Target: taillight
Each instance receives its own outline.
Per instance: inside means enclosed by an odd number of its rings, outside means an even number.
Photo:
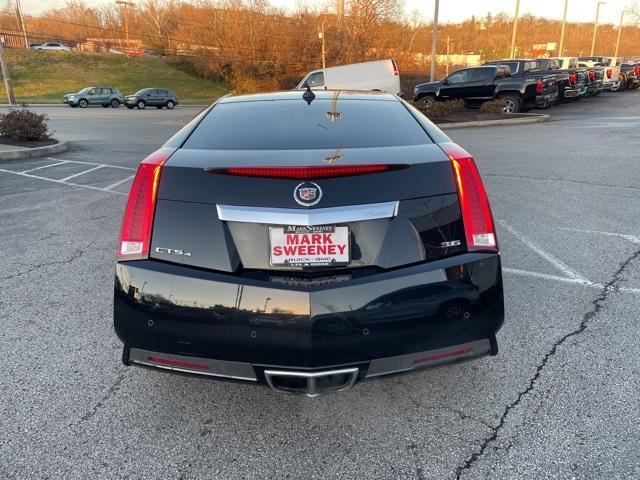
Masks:
[[[541,79],[539,79],[536,84],[536,93],[538,94],[542,94],[543,92],[543,85],[544,87],[543,80]]]
[[[571,85],[575,85],[576,83],[576,74],[573,72],[572,71],[569,75],[569,81]]]
[[[593,70],[589,70],[588,75],[588,77],[590,81],[594,81],[595,79],[595,71]]]
[[[607,78],[610,79],[611,79],[612,75],[612,69],[608,68],[606,71]]]
[[[263,177],[274,178],[307,180],[321,178],[352,176],[372,173],[376,173],[407,168],[407,164],[364,164],[362,165],[310,166],[289,167],[285,166],[263,167],[241,167],[215,168],[204,168],[208,172],[240,176]]]
[[[396,63],[395,60],[392,60],[393,69],[394,73],[395,76],[399,76],[399,71]]]
[[[155,210],[157,193],[162,166],[176,149],[163,148],[148,156],[139,166],[133,181],[126,206],[122,226],[117,260],[135,260],[148,258],[153,220]]]
[[[634,72],[635,76],[640,76],[640,66],[636,66],[638,65],[634,66]]]
[[[458,192],[460,207],[463,218],[467,247],[468,251],[483,251],[498,252],[498,247],[495,229],[488,199],[479,173],[472,156],[462,148],[454,143],[439,144],[451,161]]]

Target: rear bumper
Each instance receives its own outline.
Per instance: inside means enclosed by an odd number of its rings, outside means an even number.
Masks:
[[[567,98],[572,98],[584,96],[587,92],[587,87],[585,86],[581,86],[581,87],[566,89],[564,92],[564,97]]]
[[[603,89],[603,81],[601,80],[593,80],[587,87],[587,94],[591,94],[602,91]]]
[[[609,81],[605,81],[603,86],[604,90],[609,90],[607,91],[615,90],[619,89],[620,85],[620,80],[618,79],[617,79]]]
[[[504,313],[500,256],[495,254],[465,254],[438,261],[371,275],[339,274],[320,280],[261,274],[241,276],[208,272],[150,260],[121,263],[117,264],[114,309],[115,331],[124,344],[123,362],[266,384],[265,370],[304,372],[319,372],[350,367],[359,369],[356,380],[497,353],[495,335],[503,323]]]
[[[535,97],[535,103],[537,107],[545,107],[556,102],[558,98],[558,93],[556,90],[555,92],[547,93],[542,94]]]

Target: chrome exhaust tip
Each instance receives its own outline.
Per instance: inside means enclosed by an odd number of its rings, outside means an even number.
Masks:
[[[266,381],[270,388],[276,392],[311,397],[348,390],[352,387],[358,378],[359,368],[345,368],[341,369],[310,373],[297,371],[275,370],[265,370],[264,373]]]

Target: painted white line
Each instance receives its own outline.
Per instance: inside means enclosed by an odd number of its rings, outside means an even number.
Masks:
[[[47,157],[48,160],[61,161],[65,161],[70,163],[74,163],[88,165],[100,166],[119,169],[134,171],[136,170],[136,168],[126,167],[115,165],[95,163],[93,162],[85,162],[83,161],[59,159],[51,157]]]
[[[577,280],[581,283],[588,285],[593,284],[582,275],[549,253],[539,247],[528,238],[505,222],[501,220],[497,222],[539,256],[550,263],[556,268],[570,278]]]
[[[579,280],[565,277],[562,277],[536,272],[516,269],[503,267],[503,272],[510,274],[523,276],[562,283],[572,284],[595,289],[604,289],[605,285],[598,283],[585,283]],[[614,287],[607,287],[607,291],[630,293],[640,295],[640,288],[620,287],[612,286]]]
[[[4,173],[30,178],[46,181],[54,183],[67,185],[77,187],[98,191],[114,194],[122,195],[126,196],[128,194],[112,190],[105,190],[107,189],[86,185],[78,184],[61,180],[54,179],[33,175],[26,173],[12,171],[10,170],[0,169],[0,173]]]
[[[612,236],[622,238],[636,244],[640,244],[640,236],[620,233],[602,231],[583,229],[574,228],[566,227],[560,227],[561,229],[569,231],[573,231],[585,233],[600,234],[598,235]]]
[[[576,284],[586,286],[593,286],[594,284],[590,282],[585,285],[584,281],[572,278],[556,276],[543,273],[536,272],[517,269],[503,267],[503,271],[505,272],[523,276],[527,276],[532,277],[558,282]]]
[[[21,173],[29,173],[51,167],[68,163],[65,159],[56,163],[46,165],[34,168],[20,172]]]
[[[62,179],[60,181],[65,182],[73,178],[75,178],[100,169],[105,167],[101,165],[94,167],[84,171],[69,176]]]
[[[131,175],[104,188],[106,190],[111,190],[116,187],[134,178],[135,174]]]

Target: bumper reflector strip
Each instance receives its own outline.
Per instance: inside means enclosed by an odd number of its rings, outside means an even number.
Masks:
[[[192,362],[159,357],[153,357],[149,356],[151,357],[147,357],[147,361],[158,364],[175,367],[180,367],[184,368],[204,370],[208,369],[208,365],[203,363]]]
[[[419,357],[414,359],[413,363],[422,363],[454,357],[470,353],[472,349],[470,347],[466,347],[457,350],[430,355]]]

